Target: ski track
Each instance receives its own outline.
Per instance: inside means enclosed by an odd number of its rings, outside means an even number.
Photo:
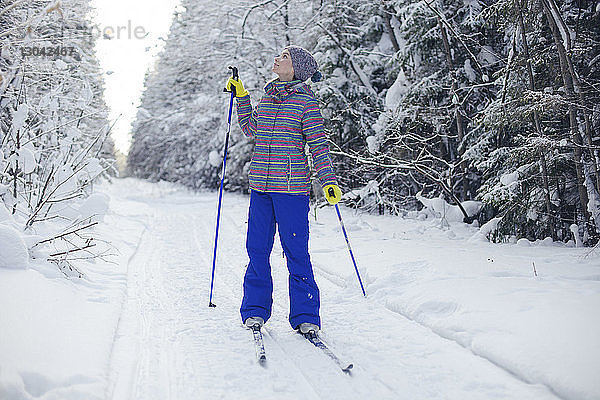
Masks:
[[[266,367],[259,366],[256,360],[251,332],[243,328],[239,316],[243,276],[247,260],[245,249],[247,198],[229,194],[224,195],[220,228],[213,300],[217,308],[208,308],[217,200],[217,194],[203,194],[186,197],[176,196],[143,201],[143,196],[131,193],[125,200],[142,202],[154,211],[145,220],[138,214],[122,215],[146,226],[128,265],[127,294],[115,336],[107,397],[114,400],[137,399],[299,399],[308,396],[312,399],[557,399],[546,386],[530,384],[482,356],[384,304],[363,298],[358,287],[326,267],[333,253],[325,250],[311,251],[317,281],[321,290],[323,329],[321,336],[340,358],[355,363],[351,375],[344,374],[326,355],[292,330],[288,322],[288,276],[278,237],[271,257],[275,290],[272,317],[263,330],[267,359]],[[338,254],[346,247],[335,249]]]

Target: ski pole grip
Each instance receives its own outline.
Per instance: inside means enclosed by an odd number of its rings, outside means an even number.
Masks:
[[[328,190],[328,195],[331,197],[335,198],[335,192],[333,188],[334,187],[330,187]]]
[[[227,67],[232,71],[232,75],[233,79],[237,81],[239,78],[238,72],[238,68],[237,67],[229,66]],[[236,94],[236,90],[234,86],[233,88],[232,86],[231,91],[227,90],[227,88],[224,88],[223,92],[232,92],[234,95],[235,98]]]
[[[238,69],[237,67],[229,66],[228,68],[232,70],[232,73],[233,79],[238,80],[239,76],[238,73]]]

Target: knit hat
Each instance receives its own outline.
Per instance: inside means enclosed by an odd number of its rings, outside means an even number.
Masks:
[[[317,82],[321,80],[322,76],[318,69],[318,64],[312,55],[304,48],[291,45],[286,47],[290,54],[294,71],[294,77],[304,82],[310,78],[313,82]]]

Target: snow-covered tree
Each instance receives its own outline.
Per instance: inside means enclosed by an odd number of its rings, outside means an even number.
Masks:
[[[562,12],[552,11],[557,3],[541,2],[507,1],[495,2],[486,15],[494,25],[502,27],[505,33],[504,49],[500,49],[506,63],[495,77],[500,90],[497,97],[480,112],[474,121],[478,128],[466,156],[485,176],[478,195],[503,216],[498,228],[504,234],[533,239],[551,236],[555,239],[564,240],[571,238],[571,225],[577,222],[586,241],[594,242],[594,220],[588,209],[588,204],[593,204],[598,189],[584,182],[596,182],[595,151],[589,132],[591,127],[590,117],[594,102],[584,98],[597,99],[600,92],[593,89],[593,81],[598,82],[598,73],[584,69],[581,60],[599,52],[598,43],[591,39],[594,33],[580,28],[580,35],[574,35],[573,26],[586,26],[585,19],[593,16],[592,8],[575,12],[573,4],[564,3]],[[556,49],[563,44],[555,22],[570,31],[569,37],[587,52],[570,52],[569,58]],[[579,97],[565,86],[565,73],[570,71],[578,77],[584,70],[586,86],[581,88]],[[582,18],[579,23],[566,24],[570,15]]]
[[[9,229],[12,236],[22,235],[23,240],[14,239],[26,250],[20,254],[54,261],[66,274],[76,268],[68,262],[73,259],[98,256],[101,251],[88,250],[96,244],[86,229],[98,222],[98,214],[106,207],[100,195],[92,195],[92,184],[98,177],[111,169],[112,143],[108,137],[109,128],[101,78],[94,52],[94,39],[89,18],[90,8],[87,0],[4,2],[0,6],[0,210],[0,229]],[[20,265],[28,264],[25,257]],[[0,245],[3,251],[10,251],[5,247]]]
[[[368,185],[378,188],[378,196],[389,209],[398,213],[402,207],[416,207],[415,194],[422,191],[432,194],[442,193],[455,203],[474,197],[478,182],[478,174],[470,169],[463,156],[470,131],[468,123],[479,107],[494,95],[489,79],[490,72],[497,68],[498,61],[491,48],[496,38],[493,34],[479,35],[482,23],[478,17],[484,6],[478,2],[447,1],[439,2],[388,1],[366,8],[347,2],[345,8],[361,14],[364,24],[353,31],[338,35],[343,38],[358,38],[355,43],[345,44],[356,54],[369,54],[372,64],[366,67],[368,79],[362,79],[365,94],[371,92],[372,103],[353,113],[369,123],[367,127],[352,123],[363,135],[359,140],[363,150],[352,149],[345,154],[356,161],[359,167],[350,168],[369,180]],[[376,33],[377,42],[376,46],[358,35],[368,32]],[[355,67],[350,63],[340,70],[350,73]],[[348,146],[348,140],[341,139],[342,146]],[[344,116],[343,121],[351,123],[352,119]]]

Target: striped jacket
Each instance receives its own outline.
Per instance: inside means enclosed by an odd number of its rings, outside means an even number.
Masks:
[[[237,99],[237,108],[238,120],[242,130],[246,136],[255,138],[255,146],[249,170],[249,184],[251,189],[263,192],[279,192],[297,194],[308,194],[310,190],[310,172],[307,157],[304,150],[307,143],[313,160],[313,164],[323,187],[329,184],[337,184],[329,154],[329,148],[326,142],[321,113],[313,92],[308,85],[299,81],[284,82],[277,80],[268,83],[264,88],[265,93],[257,106],[252,107],[249,95]]]

